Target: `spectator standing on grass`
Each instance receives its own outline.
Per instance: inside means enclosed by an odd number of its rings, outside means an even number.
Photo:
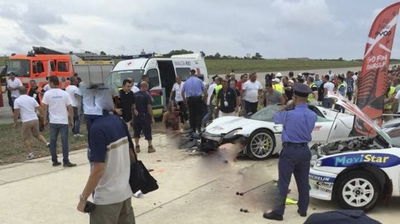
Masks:
[[[170,102],[174,102],[175,106],[176,104],[180,112],[180,120],[183,124],[187,121],[188,117],[187,112],[186,105],[181,94],[182,94],[182,90],[184,83],[181,78],[182,77],[177,76],[176,79],[176,83],[173,85],[170,96]]]
[[[133,119],[133,106],[135,101],[134,94],[131,90],[133,85],[132,81],[128,79],[124,79],[126,80],[123,80],[123,84],[122,88],[119,92],[119,102],[117,105],[115,110],[118,115],[124,120],[128,128],[128,130],[130,130],[132,121]]]
[[[282,93],[281,93],[275,89],[273,87],[271,84],[267,84],[266,87],[265,97],[264,101],[264,105],[265,107],[267,106],[281,104],[285,104],[285,99]]]
[[[19,87],[23,86],[22,83],[18,77],[17,79],[14,72],[11,72],[7,75],[9,75],[9,77],[7,80],[7,88],[10,93],[10,97],[11,101],[9,102],[10,108],[11,106],[12,111],[14,111],[14,102],[16,98],[20,96]]]
[[[39,122],[37,112],[39,108],[39,104],[33,97],[26,95],[26,89],[24,86],[20,86],[19,91],[21,95],[15,99],[14,104],[14,127],[16,127],[18,121],[18,117],[21,116],[22,125],[21,130],[22,140],[25,148],[27,149],[28,153],[27,159],[31,159],[35,158],[32,148],[32,142],[31,140],[32,136],[43,143],[47,146],[49,146],[49,144],[43,136],[39,132]]]
[[[77,77],[73,76],[71,77],[70,78],[70,85],[66,87],[65,91],[69,94],[71,100],[71,104],[73,112],[73,123],[72,132],[74,137],[80,137],[84,136],[80,134],[80,116],[79,111],[81,94],[79,88],[77,87],[78,83]]]
[[[32,97],[40,104],[40,96],[39,98],[40,93],[39,89],[35,80],[30,80],[29,83],[30,83],[30,87],[27,94]]]
[[[244,83],[242,88],[243,92],[242,96],[245,102],[245,110],[248,115],[250,113],[253,114],[258,111],[257,110],[259,99],[262,93],[263,88],[261,84],[257,79],[256,73],[252,73],[249,80]]]
[[[324,92],[323,93],[323,97],[324,97],[322,102],[322,106],[326,108],[331,109],[333,104],[333,99],[328,97],[328,92],[333,92],[333,91],[335,87],[333,83],[329,81],[329,75],[325,75],[324,80],[323,88]]]
[[[217,98],[217,102],[219,113],[218,117],[229,116],[236,116],[238,111],[239,102],[240,102],[238,98],[235,90],[229,87],[228,82],[227,80],[222,80],[222,84],[223,88],[219,92]]]
[[[40,94],[39,88],[35,80],[30,80],[30,87],[28,91],[27,95],[33,97],[37,102],[40,106],[41,101],[40,96],[41,92]],[[41,110],[39,110],[39,130],[41,133],[44,129],[43,120],[43,115]]]
[[[139,141],[142,131],[145,137],[148,142],[148,153],[152,153],[156,151],[152,144],[152,132],[151,127],[152,123],[155,123],[153,115],[151,103],[151,99],[147,92],[148,90],[148,82],[141,82],[141,86],[140,91],[134,94],[134,102],[133,106],[134,110],[134,130],[135,146],[136,146],[135,150],[138,154],[140,152],[140,148]]]
[[[110,102],[105,102],[110,107],[102,106],[101,109],[107,112],[93,119],[89,136],[90,138],[90,146],[89,158],[91,165],[90,175],[82,192],[79,197],[80,198],[77,207],[78,211],[83,212],[89,198],[91,194],[96,205],[95,209],[90,214],[90,223],[101,224],[135,224],[135,219],[133,209],[131,203],[132,192],[129,183],[131,161],[135,159],[132,153],[133,146],[129,132],[125,123],[117,115],[107,115],[113,109],[112,106],[111,92],[109,96],[95,95],[102,99],[110,99]]]
[[[202,118],[204,103],[202,96],[203,93],[205,88],[203,82],[196,76],[195,71],[196,70],[191,70],[191,76],[186,80],[185,84],[182,89],[182,96],[183,98],[187,103],[189,111],[189,120],[192,131],[195,132],[197,131],[200,132]]]
[[[67,92],[59,88],[59,81],[58,77],[54,76],[50,76],[49,81],[51,89],[45,92],[42,101],[44,114],[47,114],[47,110],[49,112],[50,134],[50,152],[53,164],[53,166],[57,166],[62,164],[58,162],[56,148],[58,135],[61,134],[62,147],[63,157],[63,167],[72,167],[77,165],[70,162],[69,157],[69,148],[68,129],[68,125],[72,125],[73,118],[72,117],[73,112],[72,111],[71,100]],[[44,116],[44,125],[46,126],[48,122],[47,120],[47,116]]]

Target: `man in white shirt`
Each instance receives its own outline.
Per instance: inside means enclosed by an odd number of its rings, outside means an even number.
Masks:
[[[78,82],[77,78],[73,76],[74,77],[70,77],[70,85],[64,90],[69,94],[71,101],[71,105],[73,109],[73,123],[72,132],[75,138],[76,137],[80,137],[84,136],[80,134],[80,123],[79,114],[80,100],[81,94],[79,89],[77,86]]]
[[[24,146],[28,151],[27,159],[33,159],[35,156],[32,150],[32,145],[31,138],[32,136],[42,142],[49,147],[49,144],[43,136],[39,132],[39,122],[37,112],[39,105],[33,97],[26,95],[27,92],[25,86],[20,86],[19,89],[20,96],[15,99],[14,106],[14,127],[16,127],[18,120],[19,115],[22,122],[21,133]]]
[[[245,105],[245,110],[247,114],[253,114],[258,111],[257,110],[259,98],[262,93],[263,88],[260,82],[256,80],[257,78],[256,73],[252,73],[249,78],[249,80],[244,83],[242,87],[243,93],[243,97]]]
[[[22,82],[17,77],[16,79],[15,74],[14,72],[10,72],[9,75],[9,79],[7,79],[7,87],[9,92],[10,90],[11,96],[11,100],[10,105],[13,111],[14,111],[14,102],[16,98],[20,96],[19,87],[23,86]]]
[[[50,151],[52,159],[53,166],[57,166],[61,165],[57,158],[56,145],[59,132],[61,135],[63,158],[63,167],[72,167],[77,165],[72,163],[71,163],[69,159],[69,154],[68,125],[72,125],[73,118],[72,117],[72,111],[71,100],[68,93],[63,90],[59,88],[59,81],[58,77],[54,76],[50,76],[49,81],[51,89],[45,92],[42,101],[44,114],[47,114],[47,110],[49,112],[50,134]],[[48,123],[47,118],[45,115],[44,119],[44,123],[45,127]]]
[[[322,104],[323,107],[331,109],[333,104],[333,99],[328,97],[327,96],[328,92],[333,92],[335,85],[331,82],[329,80],[329,75],[326,75],[324,78],[324,97]]]
[[[187,112],[186,105],[181,94],[184,83],[181,79],[181,77],[177,76],[176,79],[176,83],[173,85],[170,96],[170,102],[173,102],[177,105],[180,112],[181,121],[183,124],[187,121],[188,117]]]

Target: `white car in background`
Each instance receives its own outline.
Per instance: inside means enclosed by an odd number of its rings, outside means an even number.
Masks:
[[[246,154],[252,158],[257,159],[264,159],[269,157],[274,154],[278,154],[282,148],[281,136],[282,130],[282,125],[273,123],[273,115],[279,110],[280,106],[276,105],[263,108],[248,118],[243,117],[231,116],[223,117],[215,119],[212,123],[207,126],[202,134],[201,145],[202,150],[215,149],[222,144],[239,140],[247,146],[242,150],[242,154]],[[348,114],[336,112],[322,107],[309,105],[310,109],[315,112],[318,116],[312,135],[312,141],[310,145],[317,143],[325,143],[329,141],[345,138],[347,138],[352,129],[354,117]]]
[[[400,196],[400,127],[391,127],[385,132],[381,129],[360,110],[355,105],[348,101],[339,99],[337,103],[353,113],[364,122],[374,129],[377,135],[372,137],[350,137],[346,140],[337,141],[326,144],[322,144],[314,145],[311,149],[313,155],[312,157],[309,177],[311,190],[310,191],[310,196],[317,199],[336,201],[340,207],[347,209],[356,209],[369,210],[373,208],[379,199],[388,199],[392,196]]]

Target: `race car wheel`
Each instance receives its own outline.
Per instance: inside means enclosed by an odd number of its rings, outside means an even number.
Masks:
[[[271,156],[275,146],[275,141],[273,135],[270,131],[266,130],[257,130],[251,134],[248,140],[247,148],[247,152],[250,157],[256,159],[265,159]]]
[[[379,197],[380,191],[380,187],[379,182],[371,173],[364,171],[356,170],[343,175],[337,181],[334,191],[335,198],[340,207],[347,209],[359,209],[367,211],[373,208],[376,204]]]

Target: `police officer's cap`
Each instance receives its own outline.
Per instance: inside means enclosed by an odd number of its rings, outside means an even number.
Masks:
[[[299,83],[295,83],[293,88],[294,92],[295,95],[301,97],[308,97],[309,94],[312,93],[312,92],[311,88],[304,84]]]

